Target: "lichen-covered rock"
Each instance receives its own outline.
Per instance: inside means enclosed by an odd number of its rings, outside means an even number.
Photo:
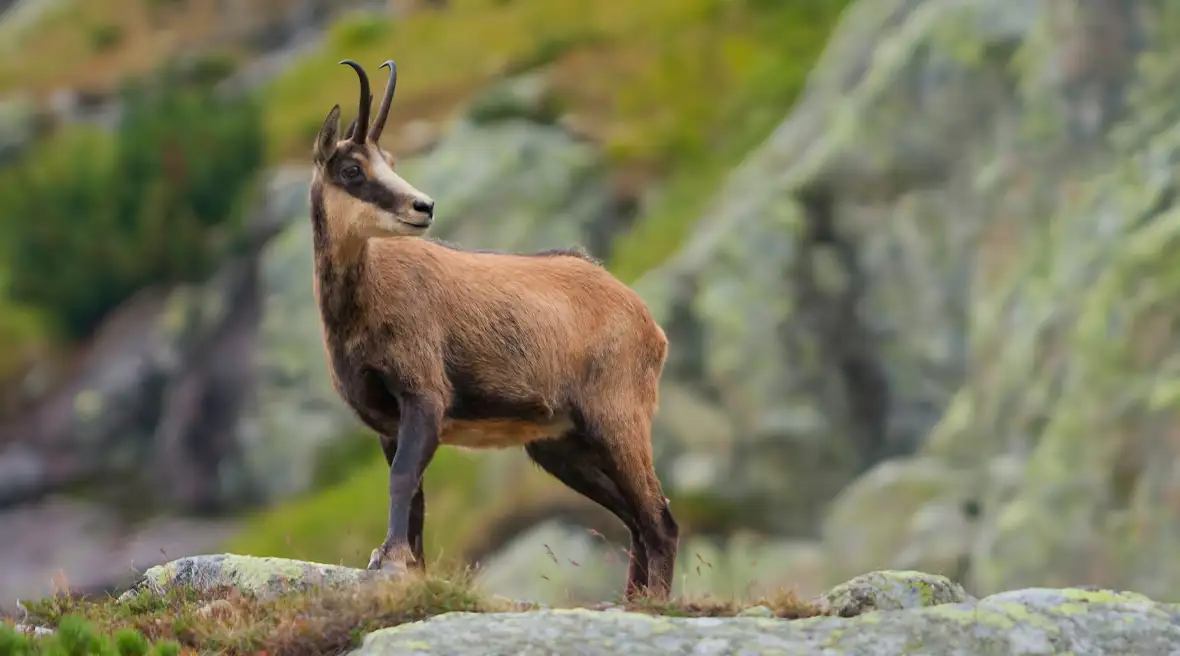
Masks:
[[[1087,583],[1129,587],[1172,598],[1180,588],[1177,446],[1171,427],[1177,421],[1175,308],[1162,300],[1176,295],[1174,243],[1180,233],[1175,171],[1180,158],[1179,100],[1173,92],[1180,75],[1180,10],[1168,2],[1095,0],[1070,6],[1046,2],[929,2],[861,4],[833,48],[859,48],[846,39],[854,23],[873,11],[892,12],[891,26],[865,45],[882,54],[847,99],[832,105],[829,127],[808,149],[809,168],[789,177],[796,190],[829,189],[833,198],[861,198],[861,208],[837,206],[831,218],[834,232],[855,235],[859,254],[893,260],[898,268],[929,276],[905,285],[878,269],[873,276],[877,299],[869,314],[880,319],[911,303],[948,310],[958,328],[944,333],[943,344],[959,344],[953,358],[927,361],[921,370],[963,374],[963,381],[923,448],[924,456],[943,460],[962,480],[931,504],[967,499],[972,509],[969,545],[926,544],[923,549],[963,550],[965,583],[980,594],[1031,584],[1053,586]],[[897,498],[863,496],[855,514],[890,518],[874,525],[875,566],[921,557],[893,535],[925,513],[924,521],[951,524],[925,507],[897,505]],[[938,176],[917,187],[888,172],[931,155],[946,163]],[[899,330],[916,344],[939,325],[912,307],[915,323]],[[893,184],[868,195],[858,180]],[[948,127],[972,120],[951,139]]]
[[[656,429],[658,460],[672,485],[681,485],[690,471],[692,483],[746,509],[747,523],[774,531],[812,533],[821,521],[824,505],[860,472],[883,457],[913,451],[934,426],[963,378],[968,350],[962,319],[969,304],[975,237],[988,218],[964,198],[985,154],[967,149],[976,134],[990,146],[988,117],[1001,115],[1012,92],[990,71],[991,61],[1036,24],[1040,4],[895,0],[853,4],[809,81],[802,100],[775,133],[731,177],[678,255],[636,283],[663,323],[673,344],[665,387],[677,389],[676,399],[689,396],[731,425],[729,443],[694,439],[662,413]],[[684,467],[685,462],[710,462],[712,467]]]
[[[385,572],[280,558],[247,556],[232,554],[218,554],[187,557],[149,568],[135,587],[123,594],[119,600],[126,600],[146,590],[162,595],[169,589],[179,588],[205,591],[233,588],[259,599],[271,599],[286,593],[304,591],[318,587],[350,586],[377,577],[392,576]]]
[[[745,653],[894,655],[908,653],[973,656],[1044,655],[1067,653],[1082,656],[1113,654],[1167,654],[1180,649],[1180,606],[1155,603],[1140,595],[1070,590],[1033,590],[1010,592],[981,600],[885,613],[871,613],[848,619],[828,617],[791,621],[750,617],[693,619],[658,617],[634,613],[555,610],[502,614],[453,613],[372,633],[353,654],[367,656],[432,653],[529,654],[596,654]]]
[[[1174,598],[1180,589],[1180,442],[1173,436],[1180,417],[1180,346],[1176,339],[1177,243],[1180,239],[1179,127],[1180,5],[1156,0],[1090,0],[1072,3],[1018,0],[865,0],[850,7],[795,109],[769,140],[731,178],[677,257],[637,284],[665,324],[672,343],[668,384],[678,408],[700,403],[697,416],[723,418],[733,439],[725,445],[664,418],[657,427],[658,463],[672,486],[691,483],[748,510],[744,521],[780,532],[811,532],[819,525],[825,504],[876,459],[915,451],[942,464],[910,466],[885,495],[862,490],[840,507],[842,528],[828,546],[874,568],[909,563],[962,575],[966,587],[980,595],[1021,585],[1114,584]],[[938,467],[958,478],[929,488]]]
[[[888,570],[869,573],[840,584],[821,596],[819,604],[826,612],[843,617],[851,617],[874,611],[905,610],[966,601],[968,597],[962,586],[942,576],[928,574],[917,571],[896,571]]]

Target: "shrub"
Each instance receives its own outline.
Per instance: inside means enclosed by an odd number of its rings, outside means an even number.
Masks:
[[[0,225],[7,245],[8,291],[11,300],[41,309],[68,338],[85,337],[112,308],[140,289],[153,283],[189,280],[207,275],[243,221],[256,173],[263,163],[264,149],[259,111],[251,97],[224,98],[202,83],[173,81],[166,72],[156,84],[129,84],[121,93],[124,111],[114,136],[83,129],[57,135],[46,145],[33,151],[0,179]]]
[[[89,33],[89,39],[91,47],[94,52],[106,52],[114,49],[119,46],[123,39],[124,34],[122,29],[119,25],[111,24],[102,24],[90,28]]]

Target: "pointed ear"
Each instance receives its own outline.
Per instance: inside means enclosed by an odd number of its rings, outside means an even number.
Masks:
[[[340,112],[340,107],[337,103],[330,111],[321,127],[317,136],[313,152],[313,159],[318,164],[323,164],[334,154],[338,140]]]
[[[358,124],[358,119],[354,118],[350,123],[345,133],[343,138],[351,140],[357,128]]]

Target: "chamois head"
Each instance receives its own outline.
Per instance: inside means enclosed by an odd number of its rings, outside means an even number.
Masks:
[[[379,146],[379,142],[388,114],[397,79],[396,65],[388,60],[380,66],[391,70],[382,102],[373,123],[369,126],[371,97],[369,80],[361,65],[351,60],[341,62],[356,70],[360,83],[360,100],[358,114],[344,135],[340,138],[340,105],[335,105],[327,116],[317,136],[313,152],[315,169],[313,183],[321,186],[325,212],[341,231],[365,238],[422,235],[433,221],[434,201],[395,173],[393,156]]]

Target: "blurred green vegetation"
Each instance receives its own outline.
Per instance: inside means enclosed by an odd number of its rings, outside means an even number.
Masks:
[[[207,276],[244,220],[254,178],[263,163],[264,148],[259,106],[249,97],[218,97],[209,85],[177,80],[166,72],[150,83],[129,84],[124,90],[125,112],[114,135],[84,128],[61,131],[7,171],[0,181],[0,229],[4,236],[3,260],[8,267],[4,290],[10,302],[37,310],[50,324],[44,328],[66,339],[84,338],[111,309],[145,286]],[[0,332],[28,332],[27,313],[19,313]]]
[[[75,614],[61,619],[54,634],[34,637],[19,633],[6,624],[0,622],[0,656],[178,656],[182,651],[180,643],[174,640],[160,640],[154,644],[139,631],[131,628],[123,628],[110,635],[103,635],[97,632],[92,623]]]

